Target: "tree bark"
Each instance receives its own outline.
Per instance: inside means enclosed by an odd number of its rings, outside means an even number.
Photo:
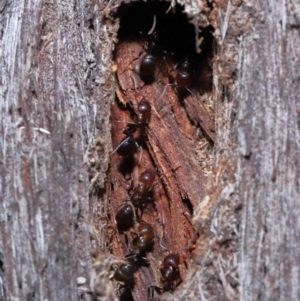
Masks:
[[[89,200],[90,185],[86,165],[93,170],[93,182],[99,196],[103,189],[110,139],[109,110],[114,88],[110,71],[110,60],[113,41],[98,17],[91,3],[84,1],[2,1],[1,6],[1,130],[1,238],[0,243],[1,265],[0,300],[91,300],[89,285],[92,263],[90,253],[94,240],[90,240],[90,230],[93,216],[92,211],[97,212],[96,204]],[[102,232],[91,231],[100,237]],[[89,159],[92,152],[93,160]]]
[[[300,60],[298,55],[300,48],[298,11],[300,7],[296,0],[289,4],[282,1],[276,1],[271,4],[263,1],[258,1],[253,7],[253,34],[242,36],[239,52],[240,67],[238,73],[237,89],[239,98],[237,105],[237,135],[238,139],[237,158],[237,189],[239,198],[243,204],[241,219],[239,278],[240,276],[240,299],[245,300],[298,300],[300,296],[299,286],[294,284],[299,282],[300,272],[298,265],[299,254],[299,225],[298,218],[300,193],[299,178],[300,165],[299,158],[299,145],[300,141],[299,128],[299,75]]]
[[[106,177],[112,148],[110,110],[115,96],[116,82],[112,73],[112,57],[119,21],[108,16],[120,3],[96,1],[7,1],[0,2],[1,54],[0,71],[1,115],[0,290],[0,300],[116,300],[113,284],[107,277],[119,259],[109,254],[110,225],[107,216],[110,212],[109,196],[110,186]],[[263,0],[255,1],[216,1],[211,6],[204,1],[185,1],[185,9],[197,26],[207,22],[215,28],[216,47],[212,62],[214,90],[213,94],[215,121],[214,170],[206,179],[205,195],[194,206],[193,226],[200,234],[195,253],[195,260],[189,267],[185,281],[173,294],[164,294],[160,299],[167,300],[299,300],[299,226],[297,220],[300,192],[299,131],[300,127],[299,82],[299,36],[300,6],[297,0],[268,2]]]

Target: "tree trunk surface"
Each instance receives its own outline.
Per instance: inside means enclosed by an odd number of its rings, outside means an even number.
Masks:
[[[176,251],[192,242],[196,248],[190,252],[184,251],[185,264],[179,264],[183,281],[174,292],[161,295],[160,300],[300,300],[299,236],[300,184],[300,104],[299,100],[300,58],[300,5],[297,0],[273,1],[182,1],[191,23],[200,28],[209,25],[214,29],[213,52],[208,57],[212,89],[196,99],[189,95],[179,104],[176,93],[171,89],[166,92],[163,105],[159,98],[164,87],[157,84],[147,87],[122,73],[131,60],[130,47],[136,47],[136,52],[142,51],[141,45],[116,46],[120,22],[114,13],[121,1],[21,1],[4,0],[0,3],[1,55],[0,67],[1,133],[0,272],[0,300],[116,300],[119,290],[110,276],[126,254],[126,237],[117,235],[114,219],[115,212],[128,193],[127,185],[117,168],[120,158],[111,152],[122,137],[123,126],[115,120],[130,120],[128,112],[122,109],[122,103],[136,107],[140,98],[153,96],[151,119],[146,129],[145,152],[141,160],[141,166],[158,169],[157,181],[152,190],[155,206],[147,206],[143,218],[154,225],[157,236],[149,261],[151,269],[143,268],[138,273],[132,295],[135,301],[147,299],[147,285],[160,285],[159,258],[168,251]],[[167,76],[159,74],[159,82],[167,85]],[[200,138],[195,134],[199,130],[203,134]],[[175,131],[174,121],[180,125]],[[134,181],[139,176],[135,170]],[[112,56],[115,49],[115,64]]]

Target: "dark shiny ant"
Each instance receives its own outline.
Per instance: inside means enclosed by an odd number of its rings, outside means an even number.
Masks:
[[[119,229],[125,231],[132,227],[135,219],[135,212],[133,207],[129,204],[126,204],[117,212],[116,217],[117,224]]]
[[[118,154],[118,155],[124,157],[130,156],[136,152],[139,146],[133,135],[126,136],[128,137],[123,138],[119,145],[112,153],[113,154],[116,150]]]
[[[143,207],[144,204],[145,194],[150,191],[153,186],[155,178],[155,174],[153,170],[148,169],[142,173],[139,178],[139,181],[136,187],[134,188],[133,193],[131,197],[131,201],[135,207]]]
[[[132,281],[133,276],[137,269],[137,266],[135,262],[133,261],[128,261],[128,262],[119,266],[114,273],[113,277],[116,281],[121,282],[127,284]]]
[[[178,70],[176,78],[176,84],[178,89],[181,90],[187,90],[190,92],[192,92],[188,90],[193,81],[194,73],[191,62],[190,62],[188,58],[185,59],[185,60],[179,63]]]
[[[147,47],[143,48],[146,52],[146,54],[143,58],[140,63],[139,70],[139,74],[142,79],[146,80],[146,81],[154,78],[154,76],[157,64],[157,54],[156,47],[158,39],[158,36],[156,32],[153,32],[151,36],[151,41],[147,43]]]
[[[187,91],[192,95],[196,97],[194,92],[189,88],[192,84],[194,79],[194,72],[191,61],[190,61],[188,57],[186,59],[180,62],[176,65],[174,69],[177,70],[176,78],[174,84],[167,84],[164,89],[160,97],[161,98],[163,97],[165,93],[168,86],[174,86],[180,93]]]
[[[131,196],[130,200],[133,205],[138,208],[143,209],[147,200],[151,199],[151,196],[147,195],[147,193],[151,191],[152,187],[156,184],[155,181],[155,173],[152,169],[148,169],[142,173],[139,178],[139,182],[133,190],[133,194]],[[181,166],[177,166],[174,170],[180,167]]]
[[[134,261],[128,261],[128,262],[121,264],[115,271],[113,275],[114,280],[115,280],[119,283],[117,291],[118,291],[118,294],[121,298],[121,295],[126,294],[125,292],[129,290],[131,289],[133,284],[134,284],[134,278],[133,280],[134,274],[138,268],[137,263]],[[121,291],[122,287],[124,289],[125,287],[125,291],[123,289],[121,293]]]
[[[127,122],[127,125],[123,132],[126,136],[120,143],[112,153],[112,154],[117,151],[117,153],[121,156],[126,157],[131,155],[135,153],[139,147],[139,146],[136,140],[133,136],[133,135],[139,128],[143,129],[145,125],[147,125],[149,121],[151,113],[151,106],[149,102],[145,99],[143,99],[138,103],[136,113],[133,118],[132,117],[133,122]]]
[[[149,83],[153,81],[154,79],[156,69],[158,60],[158,56],[159,52],[161,52],[165,55],[166,51],[159,51],[157,45],[159,40],[159,36],[157,32],[155,31],[156,23],[156,16],[154,16],[154,21],[152,27],[148,33],[148,35],[146,39],[146,41],[143,46],[143,49],[139,54],[130,64],[134,61],[139,59],[144,52],[145,54],[140,61],[140,63],[137,69],[139,70],[131,69],[129,70],[131,70],[138,73],[140,77],[144,82]],[[128,68],[124,68],[126,69],[120,74],[122,74],[129,69]]]
[[[137,230],[137,236],[133,239],[132,244],[130,249],[130,253],[125,256],[126,258],[137,257],[144,259],[143,254],[148,250],[149,250],[153,243],[154,239],[154,232],[153,227],[149,224],[145,222],[141,222]]]
[[[163,286],[163,287],[154,286],[150,286],[148,290],[149,300],[158,300],[155,298],[153,298],[154,293],[154,289],[155,290],[160,293],[168,291],[173,292],[176,286],[181,282],[181,278],[179,270],[179,254],[177,253],[172,253],[164,257],[160,270],[161,274],[161,279]]]
[[[136,220],[136,216],[134,206],[141,208],[144,204],[143,199],[145,199],[145,195],[152,187],[155,179],[155,175],[154,171],[148,169],[142,173],[139,178],[139,181],[137,185],[134,189],[130,200],[124,201],[129,203],[125,204],[126,205],[121,204],[122,207],[118,210],[115,218],[118,226],[119,230],[126,231],[130,229],[133,225]]]
[[[177,286],[181,279],[178,267],[179,265],[179,257],[178,253],[171,253],[165,257],[162,263],[162,265],[160,269],[162,277],[163,289],[163,291],[173,291],[176,286]],[[176,281],[178,282],[174,284],[175,280]]]

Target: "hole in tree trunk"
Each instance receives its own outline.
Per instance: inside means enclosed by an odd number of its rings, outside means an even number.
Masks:
[[[142,205],[136,208],[136,221],[134,225],[135,231],[141,221],[149,223],[154,229],[154,242],[150,251],[140,253],[149,260],[149,266],[140,266],[134,274],[134,284],[131,288],[132,298],[136,300],[148,300],[148,289],[154,286],[162,287],[160,264],[169,253],[179,253],[179,272],[174,273],[174,278],[164,287],[178,289],[177,283],[181,283],[178,275],[185,279],[188,267],[194,258],[193,253],[186,250],[195,233],[191,221],[194,208],[205,193],[206,174],[208,169],[207,158],[212,156],[214,133],[213,113],[208,99],[212,92],[213,28],[208,26],[199,30],[197,42],[202,41],[197,49],[195,27],[187,17],[182,6],[178,5],[169,10],[170,2],[152,1],[147,3],[137,2],[121,5],[115,16],[120,19],[120,29],[118,33],[118,42],[114,55],[116,76],[118,83],[116,100],[112,107],[112,137],[115,150],[111,157],[110,181],[112,189],[110,198],[111,204],[110,222],[115,225],[115,216],[123,202],[128,200],[135,204],[134,196],[137,188],[141,181],[140,175],[147,170],[155,171],[154,185],[140,195],[138,200]],[[136,234],[117,229],[117,234],[112,239],[112,252],[121,258],[129,253]],[[134,152],[124,156],[119,156],[117,151],[126,137],[133,138],[139,145]],[[139,104],[145,100],[150,104],[151,112],[147,118],[142,118],[146,113],[140,109]],[[132,185],[128,184],[127,178],[131,179]]]

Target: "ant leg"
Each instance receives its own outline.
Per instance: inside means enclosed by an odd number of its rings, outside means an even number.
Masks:
[[[193,237],[189,240],[188,249],[189,251],[195,249],[195,247],[197,240],[198,239],[200,234],[199,233],[198,231],[195,231]]]
[[[157,100],[158,101],[163,98],[164,95],[168,86],[177,86],[174,84],[167,84],[164,89],[161,95]]]
[[[138,87],[136,81],[134,77],[130,76],[130,77],[132,80],[134,84],[134,88],[137,92]],[[135,72],[137,71],[135,70],[134,70]]]
[[[162,248],[163,249],[166,251],[169,251],[167,247],[165,247],[162,243],[164,237],[164,233],[165,217],[163,212],[163,214],[161,223],[162,227],[161,234],[159,240],[159,244]]]
[[[142,256],[143,257],[139,257],[138,259],[140,263],[140,266],[142,264],[149,267],[150,264],[148,259],[146,257]]]
[[[174,57],[176,55],[172,52],[168,51],[161,51],[164,53],[163,60],[163,61],[159,67],[159,69],[158,73],[156,77],[156,82],[158,79],[158,77],[161,71],[163,64],[166,62],[167,58],[167,54],[168,54]],[[172,68],[169,72],[169,76],[170,74],[170,73],[176,69],[178,65],[178,63],[177,63],[174,68]]]
[[[160,65],[158,71],[155,81],[156,82],[157,82],[159,75],[161,71],[161,69],[164,63],[164,60]]]
[[[175,166],[177,167],[171,169],[164,173],[160,175],[159,180],[163,179],[168,173],[173,172],[174,172],[178,169],[182,167],[180,164],[179,166]],[[157,180],[151,187],[151,188],[159,182]],[[174,174],[174,177],[176,177],[176,174]]]
[[[130,259],[137,258],[138,255],[133,253],[129,253],[124,256],[124,257],[126,260]]]
[[[176,2],[177,1],[173,0],[170,2],[170,5],[166,12],[167,15],[174,6],[175,8],[176,3]]]
[[[126,185],[126,187],[127,191],[128,191],[133,188],[133,177],[131,173],[130,178],[125,178],[125,177],[122,179],[123,181]],[[130,181],[130,184],[127,183]]]
[[[182,279],[179,273],[178,274],[180,278],[175,284],[174,286],[173,284],[173,290],[179,285],[181,284],[183,280]]]
[[[195,94],[191,89],[187,88],[186,89],[192,96],[193,97],[194,97],[195,102],[196,100],[197,99]]]
[[[131,207],[133,211],[133,218],[135,223],[137,223],[136,211],[134,206],[133,205],[131,201],[127,201],[127,202]]]
[[[123,69],[123,73],[122,71],[119,75],[121,75],[127,71],[130,70],[137,73],[138,72],[134,69],[130,69],[129,66],[135,61],[139,59],[144,51],[143,49],[138,55],[138,56],[131,61],[126,67],[124,71]]]
[[[139,159],[138,164],[141,165],[141,162],[143,151],[142,147],[137,144],[137,145],[140,150]]]
[[[178,61],[172,69],[171,69],[170,73],[178,68],[179,63],[180,64],[180,60],[179,62]]]
[[[136,125],[136,123],[129,121],[128,121],[114,120],[116,121],[114,122],[123,123],[129,124]]]
[[[158,286],[153,285],[149,287],[148,290],[148,301],[154,301],[158,300],[158,298],[154,298],[154,291],[157,291],[160,295],[163,291],[163,288]]]

